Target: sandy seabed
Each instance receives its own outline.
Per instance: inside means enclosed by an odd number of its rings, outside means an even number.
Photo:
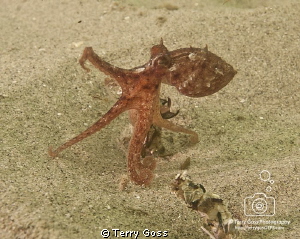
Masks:
[[[147,238],[141,234],[146,229],[153,231],[167,231],[169,238],[209,238],[201,229],[202,223],[201,218],[170,192],[170,184],[175,175],[180,172],[179,165],[190,157],[191,163],[188,173],[194,181],[203,184],[207,190],[216,193],[226,200],[233,216],[249,222],[262,219],[291,222],[277,228],[245,231],[240,233],[239,238],[299,238],[300,230],[299,194],[300,94],[300,1],[284,1],[232,0],[225,3],[221,0],[203,1],[114,1],[103,0],[71,1],[31,1],[3,0],[0,9],[0,158],[0,238],[103,238],[100,232],[106,229],[113,234],[112,229],[141,232],[139,238]],[[232,81],[216,94],[203,98],[190,98],[180,95],[175,88],[163,86],[162,97],[170,97],[173,101],[172,109],[180,109],[180,114],[171,120],[199,132],[200,142],[192,147],[186,145],[186,135],[163,131],[163,142],[170,156],[158,158],[155,181],[148,187],[141,187],[130,184],[124,192],[118,189],[120,179],[126,172],[126,158],[119,140],[128,132],[129,122],[125,113],[100,132],[66,150],[54,160],[47,155],[49,145],[58,146],[79,133],[101,117],[115,102],[118,96],[116,91],[105,86],[105,75],[93,68],[89,75],[79,67],[78,60],[85,46],[91,46],[105,60],[117,66],[129,69],[149,61],[149,49],[160,41],[161,36],[169,50],[192,46],[201,47],[208,45],[209,50],[223,58],[239,72]],[[250,217],[251,209],[244,207],[244,199],[250,200],[258,193],[265,193],[268,209],[276,214],[272,216]],[[270,178],[258,176],[265,169],[270,173]]]

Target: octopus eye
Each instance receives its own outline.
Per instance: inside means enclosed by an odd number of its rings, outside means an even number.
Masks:
[[[169,67],[171,64],[171,59],[170,57],[166,55],[161,55],[163,56],[160,56],[154,59],[153,61],[153,65],[156,66],[162,66]]]
[[[162,57],[162,58],[158,60],[158,64],[161,65],[167,65],[168,64],[168,60],[164,57]]]

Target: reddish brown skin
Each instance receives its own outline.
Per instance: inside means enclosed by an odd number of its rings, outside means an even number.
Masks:
[[[129,70],[116,67],[104,61],[95,53],[91,47],[86,47],[79,62],[86,71],[91,71],[84,65],[87,60],[91,62],[94,66],[107,75],[115,79],[122,88],[122,95],[110,110],[99,120],[83,132],[59,147],[55,150],[49,149],[49,155],[54,158],[63,150],[104,128],[107,125],[120,114],[125,111],[129,111],[134,127],[133,134],[129,144],[127,165],[129,175],[132,181],[140,185],[149,185],[154,177],[153,173],[156,163],[154,159],[149,156],[141,160],[141,153],[145,143],[151,124],[174,131],[189,134],[191,137],[191,143],[198,143],[198,136],[196,132],[184,128],[176,125],[162,117],[160,110],[160,86],[162,82],[168,84],[175,86],[182,94],[192,97],[199,97],[211,94],[222,88],[232,79],[236,72],[230,65],[217,56],[205,49],[195,48],[185,48],[169,52],[161,40],[161,43],[152,47],[150,52],[151,56],[150,61],[144,65]]]

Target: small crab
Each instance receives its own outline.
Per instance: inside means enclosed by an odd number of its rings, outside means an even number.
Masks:
[[[49,151],[49,156],[56,157],[63,150],[104,128],[107,125],[120,114],[125,111],[129,111],[131,121],[134,127],[133,133],[129,145],[127,160],[128,173],[132,181],[140,185],[149,185],[153,178],[153,171],[156,166],[156,161],[151,157],[141,158],[141,154],[147,141],[147,135],[152,125],[178,132],[189,134],[191,143],[198,143],[198,136],[196,132],[184,128],[173,123],[166,119],[174,116],[174,113],[168,112],[161,112],[161,105],[159,96],[161,83],[169,84],[176,87],[178,91],[184,95],[191,97],[200,97],[209,95],[216,92],[228,84],[232,79],[236,73],[233,67],[207,49],[193,48],[184,48],[172,51],[168,51],[161,40],[160,44],[153,46],[150,51],[150,60],[144,65],[130,69],[123,69],[112,65],[104,61],[93,51],[92,47],[86,47],[78,63],[88,72],[91,70],[84,65],[88,59],[94,66],[107,75],[115,79],[123,90],[120,98],[104,116],[91,126],[80,134],[54,150],[50,146]]]

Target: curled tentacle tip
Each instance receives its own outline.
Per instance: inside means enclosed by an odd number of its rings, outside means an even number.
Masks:
[[[142,185],[146,186],[150,185],[153,179],[154,179],[154,175],[152,171],[146,168],[140,170],[139,174],[135,173],[137,172],[131,173],[130,172],[130,177],[133,182],[138,185]]]
[[[86,72],[90,72],[90,69],[89,68],[85,66],[83,61],[79,61],[81,66]]]

